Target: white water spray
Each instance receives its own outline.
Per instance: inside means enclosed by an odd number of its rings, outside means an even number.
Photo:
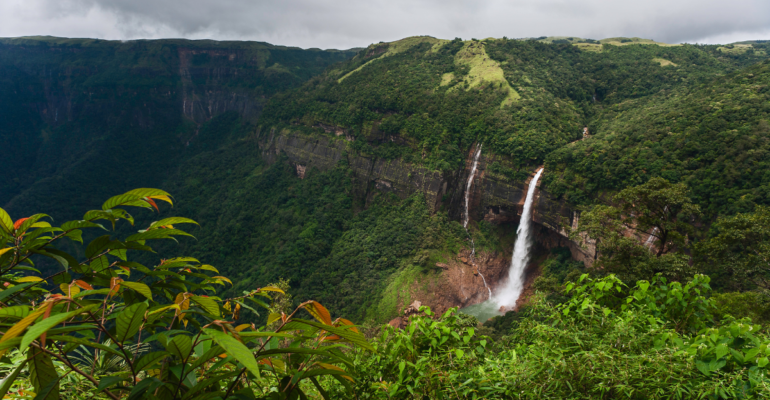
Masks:
[[[498,292],[495,300],[498,306],[506,307],[514,307],[524,288],[524,272],[530,258],[531,236],[532,205],[534,198],[534,193],[539,179],[543,171],[542,167],[534,176],[529,185],[521,217],[521,221],[517,230],[517,236],[511,263],[507,285]]]
[[[654,242],[655,236],[655,235],[657,232],[657,227],[654,227],[651,233],[645,243],[645,246],[651,249]]]
[[[483,281],[485,287],[488,291],[488,299],[492,297],[492,293],[483,275],[475,263],[475,243],[467,228],[469,220],[469,208],[470,192],[477,168],[482,148],[482,144],[478,144],[466,185],[465,197],[463,226],[471,242],[471,253],[470,258],[471,262],[476,268],[476,270]]]
[[[467,227],[469,220],[469,209],[470,191],[475,175],[476,170],[478,165],[478,160],[480,156],[482,148],[482,144],[479,144],[475,153],[471,168],[466,185],[466,189],[464,199],[464,209],[465,213],[464,214],[463,226],[467,231]]]

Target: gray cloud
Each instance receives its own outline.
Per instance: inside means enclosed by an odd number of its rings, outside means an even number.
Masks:
[[[428,35],[444,38],[462,38],[558,36],[574,36],[598,39],[619,36],[637,36],[670,43],[690,42],[722,43],[751,39],[770,39],[770,0],[613,0],[304,0],[3,0],[0,4],[0,36],[45,35],[123,39],[174,37],[251,40],[304,47],[345,48],[364,46],[374,42],[396,40],[411,35]]]

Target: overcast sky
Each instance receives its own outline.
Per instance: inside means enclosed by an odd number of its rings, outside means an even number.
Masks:
[[[573,36],[597,39],[619,36],[648,38],[669,43],[725,43],[754,39],[770,39],[770,0],[417,0],[0,0],[0,37],[43,35],[113,39],[174,38],[233,40],[254,40],[301,47],[338,48],[362,47],[380,41],[390,41],[413,35],[429,35],[441,38],[462,38],[562,36]]]

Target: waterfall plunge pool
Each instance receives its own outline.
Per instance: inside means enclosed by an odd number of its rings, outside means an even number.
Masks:
[[[499,311],[500,305],[493,300],[487,300],[487,301],[466,307],[458,311],[476,317],[478,321],[482,323],[496,316],[504,315]]]

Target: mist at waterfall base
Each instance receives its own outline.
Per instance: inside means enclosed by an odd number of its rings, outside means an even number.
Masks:
[[[541,168],[535,175],[529,185],[517,233],[512,259],[507,280],[504,285],[496,290],[496,294],[487,301],[460,309],[465,314],[473,315],[480,321],[485,321],[495,316],[504,314],[500,310],[512,310],[515,306],[518,299],[523,291],[525,279],[524,273],[531,254],[532,240],[531,236],[532,206],[534,199],[534,192],[543,169]]]

